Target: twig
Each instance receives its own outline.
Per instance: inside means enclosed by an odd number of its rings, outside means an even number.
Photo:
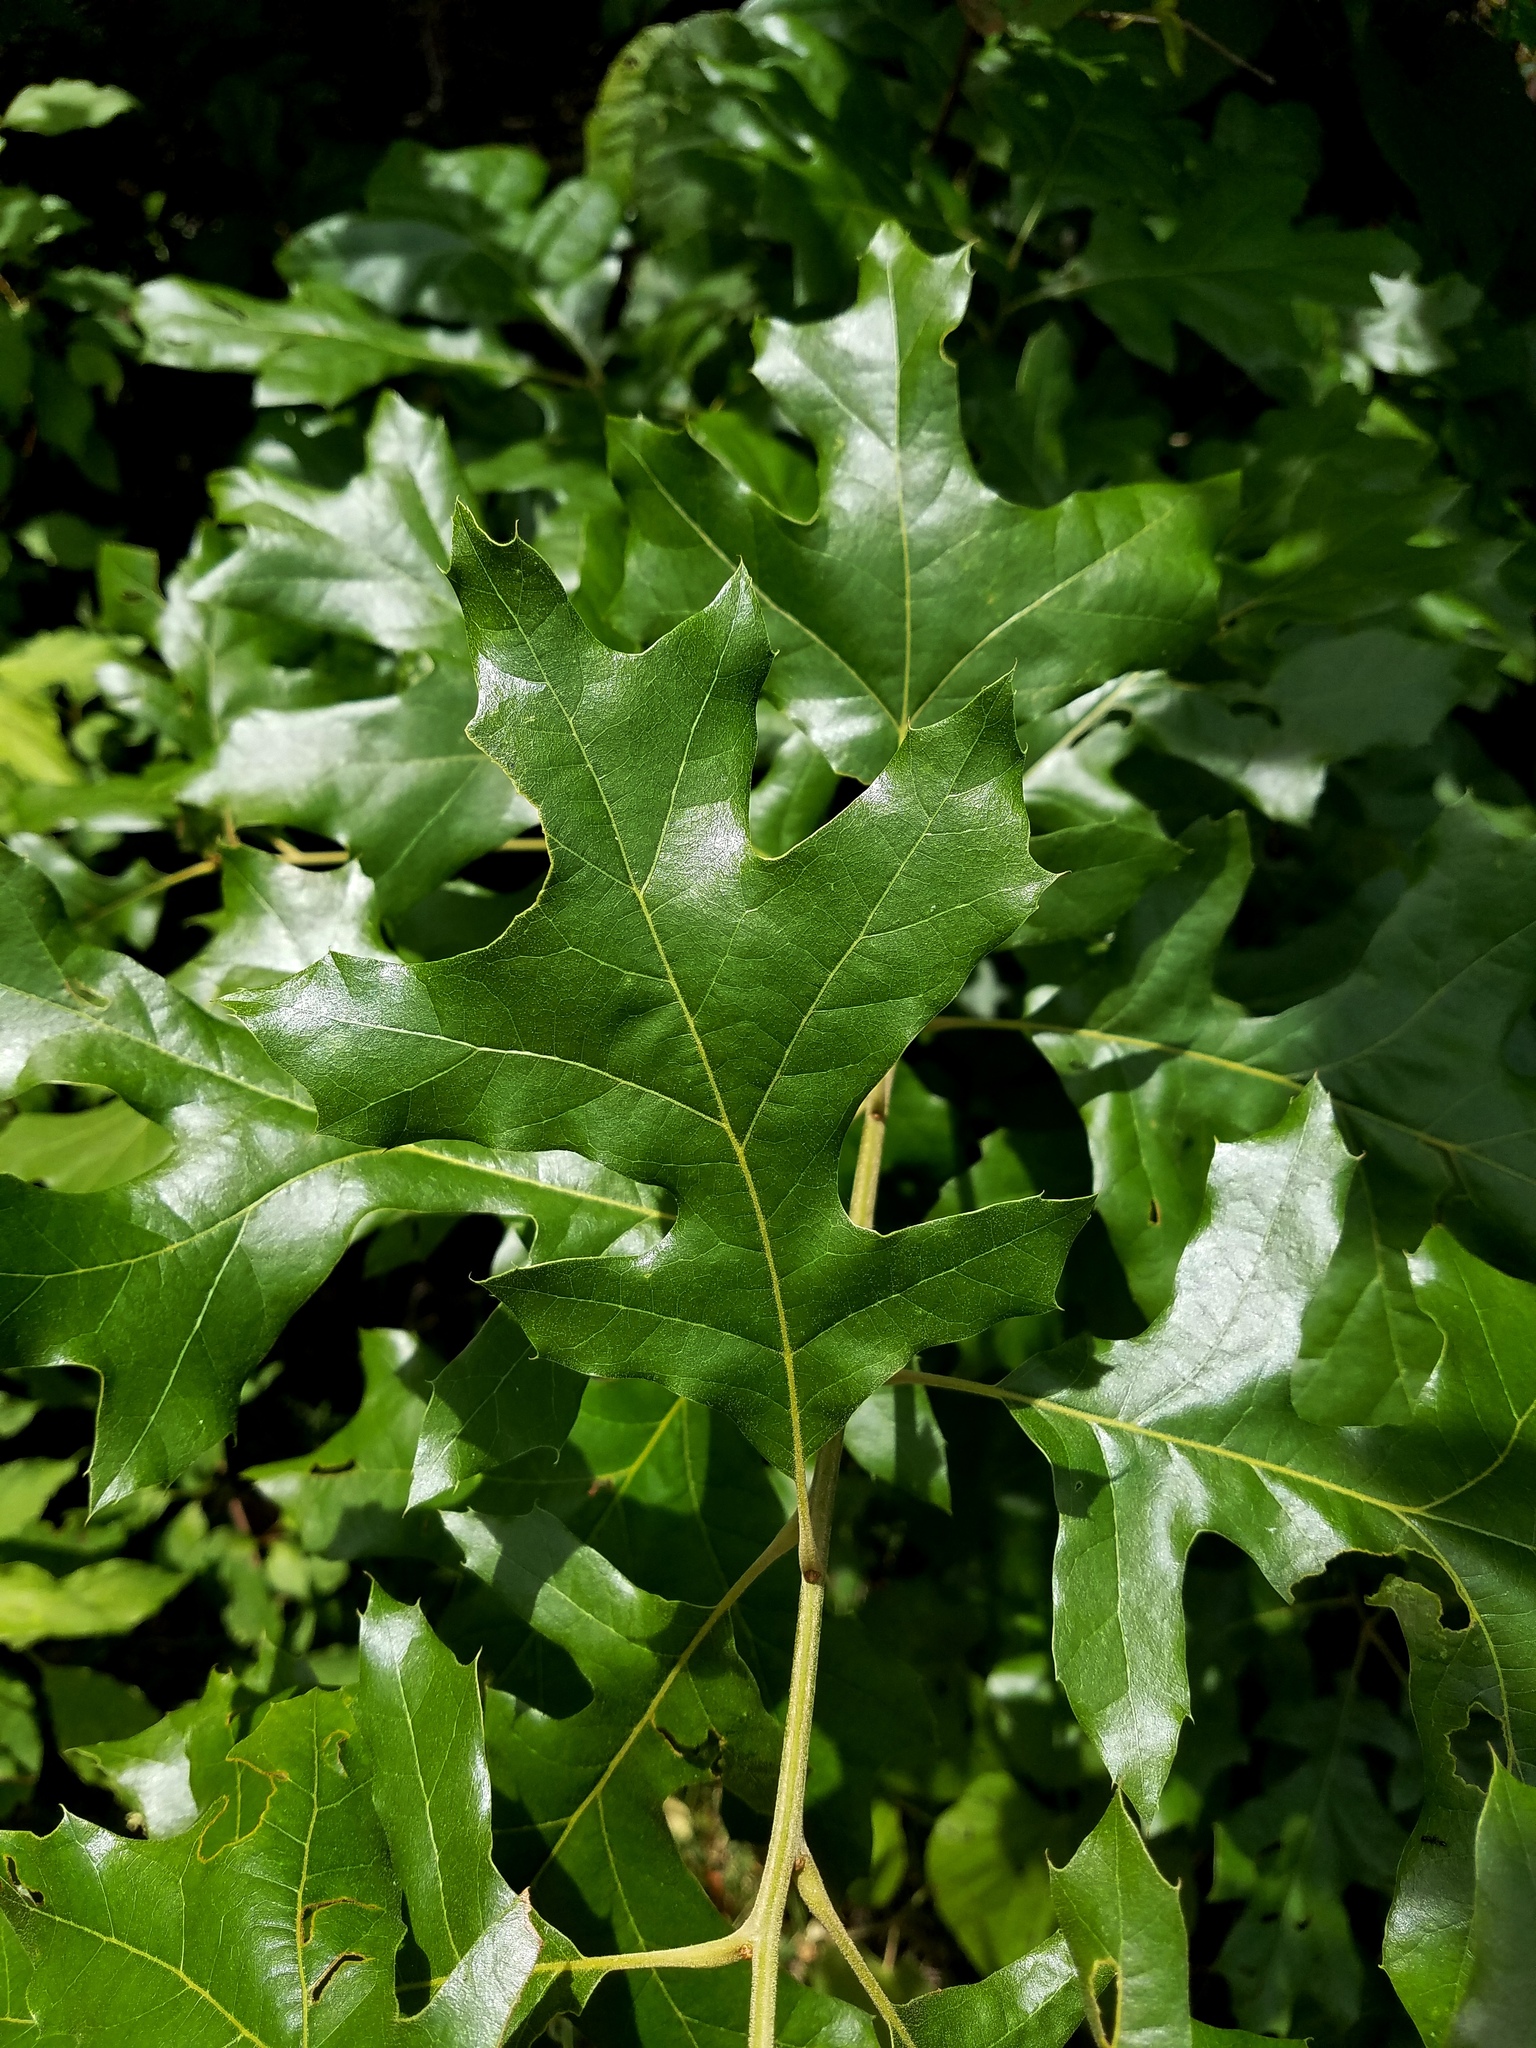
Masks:
[[[217,871],[221,864],[217,857],[208,857],[170,874],[158,876],[152,881],[98,906],[80,917],[78,923],[87,924],[135,902],[168,890],[188,880]]]
[[[526,835],[512,838],[499,844],[495,850],[501,852],[548,852],[547,840],[541,835]]]
[[[924,146],[924,154],[932,155],[945,134],[956,105],[972,55],[979,39],[974,29],[967,20],[963,33],[955,69],[949,84],[934,127]]]
[[[353,857],[348,849],[323,850],[308,852],[298,849],[283,837],[274,835],[272,842],[273,851],[287,864],[303,867],[317,868],[343,865]]]
[[[1182,16],[1174,16],[1185,32],[1206,45],[1226,61],[1273,87],[1277,85],[1276,79],[1221,43],[1198,25]],[[1118,30],[1133,25],[1148,25],[1162,30],[1164,23],[1157,14],[1103,10],[1091,10],[1084,13],[1082,18],[1101,21]]]

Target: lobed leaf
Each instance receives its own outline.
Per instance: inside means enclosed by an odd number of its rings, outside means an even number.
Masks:
[[[422,1135],[566,1146],[674,1193],[677,1220],[661,1245],[638,1256],[564,1260],[503,1275],[492,1284],[544,1356],[587,1373],[640,1375],[725,1409],[766,1455],[792,1472],[915,1350],[1045,1304],[1082,1210],[1027,1199],[881,1236],[852,1226],[836,1192],[842,1134],[859,1103],[925,1021],[960,989],[977,957],[1026,917],[1042,884],[1028,851],[1010,709],[999,691],[912,735],[879,784],[778,861],[754,853],[745,831],[755,703],[769,656],[743,581],[644,656],[616,655],[590,638],[547,568],[521,542],[497,551],[466,522],[455,562],[483,679],[476,735],[538,805],[551,851],[551,875],[539,900],[482,954],[411,968],[338,960],[240,1006],[264,1044],[309,1086],[337,1140],[396,1145]]]
[[[792,519],[681,435],[634,421],[610,425],[610,467],[630,510],[634,538],[614,623],[643,638],[708,603],[740,560],[752,575],[778,657],[769,689],[837,770],[869,780],[880,772],[910,729],[940,721],[1010,674],[1020,718],[1037,715],[1124,669],[1174,661],[1207,630],[1216,589],[1210,546],[1231,509],[1221,488],[1148,483],[1074,497],[1044,512],[1012,505],[978,483],[961,439],[955,376],[941,345],[966,310],[966,257],[928,257],[888,223],[862,258],[858,301],[850,312],[810,326],[772,321],[762,332],[756,375],[819,454],[820,504],[816,518]]]

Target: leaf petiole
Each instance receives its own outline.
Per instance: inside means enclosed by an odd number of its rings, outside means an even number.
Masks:
[[[834,1942],[890,2031],[893,2048],[899,2042],[902,2048],[916,2047],[896,2008],[875,1975],[862,1951],[842,1921],[809,1850],[803,1846],[796,1880],[804,1903]]]

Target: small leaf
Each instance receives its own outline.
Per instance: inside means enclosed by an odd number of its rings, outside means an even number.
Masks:
[[[1467,1775],[1452,1744],[1467,1731],[1485,1772],[1490,1764],[1488,1739],[1498,1740],[1503,1710],[1499,1671],[1482,1630],[1474,1624],[1459,1629],[1445,1625],[1439,1598],[1425,1586],[1394,1577],[1386,1580],[1372,1603],[1392,1609],[1402,1627],[1411,1658],[1410,1697],[1424,1761],[1425,1797],[1401,1864],[1383,1943],[1383,1965],[1428,2048],[1444,2048],[1467,1976],[1476,1883],[1476,1840],[1485,1795],[1477,1775]]]
[[[845,1423],[845,1443],[850,1454],[869,1474],[948,1512],[952,1503],[945,1441],[923,1387],[887,1386],[871,1394]]]
[[[1070,1950],[1063,1936],[1058,1935],[1008,1966],[985,1977],[980,1984],[957,1986],[917,1998],[900,2008],[901,2017],[918,2048],[1061,2048],[1082,2021],[1082,2002]]]
[[[201,920],[214,935],[192,961],[172,977],[172,984],[207,1005],[226,992],[271,983],[299,971],[331,951],[386,958],[388,950],[379,937],[373,887],[353,862],[327,871],[306,870],[248,847],[228,849],[221,857],[222,909]]]
[[[361,1623],[358,1710],[370,1742],[373,1800],[409,1910],[411,1931],[437,1981],[448,1977],[491,1926],[516,1908],[514,1896],[495,1870],[491,1851],[491,1788],[486,1766],[483,1715],[475,1671],[458,1663],[429,1627],[418,1608],[400,1605],[375,1585]]]
[[[98,86],[86,80],[59,78],[47,84],[34,84],[21,88],[0,117],[0,127],[48,136],[89,128],[100,128],[140,104],[133,96],[117,86]]]

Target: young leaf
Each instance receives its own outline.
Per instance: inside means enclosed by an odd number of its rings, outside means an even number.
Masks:
[[[961,439],[955,377],[941,344],[964,314],[968,288],[966,256],[928,257],[888,223],[861,262],[859,298],[852,311],[816,325],[767,324],[755,373],[820,455],[820,516],[806,524],[787,518],[684,437],[636,421],[611,423],[611,462],[634,523],[627,577],[613,620],[642,638],[707,603],[741,560],[754,578],[778,654],[770,691],[838,770],[868,780],[880,772],[910,727],[942,720],[1002,676],[1013,675],[1020,717],[1035,715],[1128,668],[1172,662],[1202,634],[1215,596],[1210,544],[1230,510],[1222,490],[1151,482],[1080,496],[1044,511],[1012,505],[978,483]]]
[[[540,558],[520,542],[497,550],[466,521],[455,564],[483,677],[476,736],[538,804],[551,850],[552,872],[541,898],[482,954],[409,968],[337,960],[240,1005],[264,1043],[312,1088],[328,1126],[361,1142],[398,1144],[420,1132],[538,1136],[675,1191],[677,1222],[659,1248],[635,1258],[574,1259],[508,1273],[492,1283],[543,1354],[586,1373],[639,1375],[726,1410],[765,1455],[801,1477],[807,1457],[915,1350],[1046,1304],[1081,1207],[1026,1199],[880,1236],[851,1225],[837,1193],[838,1150],[852,1112],[929,1017],[959,991],[976,959],[1025,918],[1041,887],[1028,848],[1010,706],[997,689],[912,736],[875,788],[777,862],[754,854],[746,833],[754,706],[769,660],[749,591],[737,578],[711,607],[642,656],[616,655],[591,638]]]

